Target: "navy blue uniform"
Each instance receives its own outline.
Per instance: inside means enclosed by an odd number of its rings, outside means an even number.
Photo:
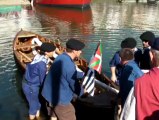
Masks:
[[[46,74],[47,69],[46,65],[47,61],[45,57],[44,56],[36,55],[36,58],[35,56],[34,61],[28,64],[27,63],[25,75],[22,84],[23,91],[29,104],[29,114],[32,115],[36,115],[37,111],[40,110],[41,105],[39,101],[39,91],[41,86],[42,86],[44,78]]]
[[[143,69],[149,69],[147,70],[151,69],[151,64],[150,53],[149,55],[150,51],[150,48],[145,48],[143,52],[140,64],[140,68]]]
[[[139,77],[143,75],[143,73],[140,69],[139,67],[134,60],[129,61],[127,64],[124,65],[122,69],[120,78],[119,79],[120,89],[119,96],[121,97],[121,101],[122,105],[123,106],[130,91],[134,84],[134,81]]]

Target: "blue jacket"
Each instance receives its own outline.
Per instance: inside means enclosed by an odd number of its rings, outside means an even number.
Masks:
[[[78,77],[79,78],[81,78],[83,77],[83,73],[81,72],[77,72],[76,69],[74,61],[65,53],[59,55],[54,61],[46,77],[42,91],[42,95],[46,100],[54,105],[61,104],[65,105],[70,103],[74,95],[75,94],[79,95],[83,94],[83,89],[81,92],[81,88]]]
[[[112,59],[110,60],[109,65],[111,67],[116,67],[117,73],[116,71],[117,78],[119,78],[121,74],[122,66],[120,63],[121,62],[119,54],[120,51],[117,51],[114,55]],[[141,49],[137,48],[136,49],[134,53],[134,60],[137,64],[139,66],[141,60],[142,54],[142,53]]]
[[[112,67],[116,67],[116,68],[117,72],[116,70],[117,79],[118,79],[121,73],[122,65],[120,64],[120,60],[119,51],[117,51],[114,55],[110,62],[109,61],[109,66]]]
[[[34,59],[31,63],[27,64],[25,74],[25,79],[27,83],[28,84],[34,86],[38,86],[42,85],[44,79],[46,74],[47,69],[46,65],[47,59],[42,55],[36,55]]]
[[[122,101],[122,105],[124,105],[126,99],[129,93],[129,92],[133,86],[134,85],[134,81],[139,77],[143,75],[143,73],[138,66],[134,60],[129,61],[127,64],[124,65],[122,69],[120,78],[119,79],[120,89],[119,96],[120,96]]]

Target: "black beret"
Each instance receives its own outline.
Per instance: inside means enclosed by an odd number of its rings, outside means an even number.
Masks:
[[[127,38],[121,42],[121,48],[131,48],[131,49],[136,47],[137,43],[135,39],[133,38]]]
[[[57,48],[51,43],[42,43],[41,47],[40,48],[41,51],[46,52],[51,52],[55,50]]]
[[[159,38],[155,38],[155,39],[151,47],[151,48],[159,51]]]
[[[73,50],[82,50],[84,48],[85,44],[82,42],[73,38],[70,38],[66,43],[66,47]]]
[[[147,32],[143,32],[140,36],[140,39],[143,41],[151,41],[155,39],[155,37],[154,33],[153,33],[150,31],[145,31]]]

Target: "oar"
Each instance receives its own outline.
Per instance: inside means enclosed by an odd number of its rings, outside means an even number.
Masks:
[[[30,58],[25,54],[20,51],[18,52],[30,62],[33,60]]]

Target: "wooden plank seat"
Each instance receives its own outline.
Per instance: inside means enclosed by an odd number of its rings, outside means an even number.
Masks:
[[[29,51],[33,48],[39,46],[37,45],[17,45],[16,48],[16,50],[27,51]]]
[[[26,63],[30,63],[31,62],[27,59],[24,59],[23,57],[22,62]]]

